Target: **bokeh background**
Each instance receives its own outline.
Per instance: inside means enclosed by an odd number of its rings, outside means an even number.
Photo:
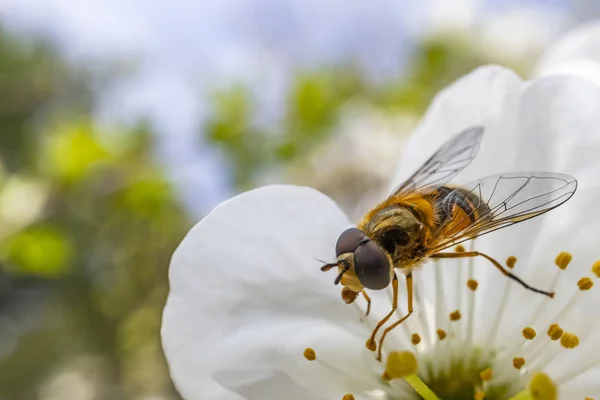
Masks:
[[[149,0],[0,0],[0,400],[38,399],[43,400],[177,400],[159,342],[161,313],[168,290],[167,272],[170,255],[188,229],[220,201],[246,188],[272,182],[290,182],[314,186],[333,196],[351,215],[389,183],[401,146],[438,90],[479,65],[499,62],[529,77],[541,54],[554,40],[573,26],[600,15],[600,3],[593,0],[532,0],[528,1],[438,0],[173,0],[167,3]]]

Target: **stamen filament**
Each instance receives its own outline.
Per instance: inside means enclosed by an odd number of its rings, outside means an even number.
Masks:
[[[430,333],[429,322],[428,324],[429,319],[427,313],[427,309],[424,302],[423,295],[421,297],[423,280],[419,278],[417,286],[415,284],[414,293],[416,302],[418,306],[416,313],[420,322],[421,331],[425,338],[425,343],[427,343],[427,350],[429,350],[433,344],[432,339]],[[405,326],[405,329],[408,329],[409,324],[401,324]]]
[[[507,345],[507,350],[504,355],[499,358],[499,363],[505,363],[509,361],[512,356],[518,353],[523,353],[523,350],[526,345],[529,347],[529,351],[532,351],[539,344],[535,343],[524,340],[520,337],[516,336],[512,341],[512,344]],[[528,315],[522,318],[520,323],[518,325],[526,325],[534,326],[537,322],[542,314],[544,309],[549,303],[549,299],[542,296],[537,296],[536,302],[536,306],[532,308],[532,312]],[[560,273],[565,269],[556,268],[552,281],[549,288],[549,291],[554,292],[560,278]]]
[[[467,293],[468,299],[467,317],[466,324],[466,338],[465,343],[467,348],[471,348],[473,344],[473,339],[475,316],[475,296],[476,290],[471,290]],[[468,275],[469,279],[474,279],[474,258],[470,258],[468,261]],[[474,357],[467,357],[465,363],[465,369],[469,369],[472,361],[476,363],[478,361],[471,359]],[[474,244],[475,240],[471,240],[470,250],[473,251],[474,249]]]
[[[504,315],[504,312],[506,308],[506,304],[508,303],[509,293],[513,286],[509,279],[504,279],[503,285],[504,285],[503,291],[502,298],[495,313],[496,317],[493,325],[487,334],[487,338],[486,342],[490,347],[494,347],[497,335],[499,331],[499,327]]]

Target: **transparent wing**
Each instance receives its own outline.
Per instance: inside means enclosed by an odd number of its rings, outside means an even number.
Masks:
[[[401,184],[393,190],[392,195],[409,193],[417,191],[422,193],[430,191],[448,182],[453,178],[471,162],[478,151],[481,139],[484,131],[483,127],[472,127],[452,138],[442,145],[408,180]]]
[[[441,222],[437,230],[438,239],[431,246],[431,254],[452,246],[456,244],[535,217],[549,211],[565,202],[575,193],[577,186],[577,180],[569,175],[544,172],[532,173],[510,173],[490,176],[461,186],[443,198],[438,205],[442,211],[445,207],[447,219]],[[459,207],[465,212],[457,212],[455,207]]]

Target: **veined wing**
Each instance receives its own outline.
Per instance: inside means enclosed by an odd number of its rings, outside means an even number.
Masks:
[[[406,194],[417,191],[423,193],[430,191],[448,182],[453,178],[473,160],[479,149],[480,144],[484,129],[483,127],[477,126],[468,129],[447,141],[407,180],[393,190],[392,195],[401,194]]]
[[[430,255],[459,243],[514,224],[530,219],[547,212],[567,201],[575,193],[577,186],[577,180],[569,175],[546,172],[535,172],[533,173],[510,173],[495,175],[471,182],[456,189],[439,201],[446,201],[445,207],[459,207],[465,212],[449,212],[446,221],[442,221],[437,231],[437,238],[430,246]]]

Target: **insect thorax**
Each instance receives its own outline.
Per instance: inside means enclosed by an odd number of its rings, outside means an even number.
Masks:
[[[384,207],[369,215],[370,218],[363,220],[359,228],[364,231],[367,236],[379,244],[380,247],[390,255],[396,268],[402,268],[414,263],[422,257],[424,253],[424,242],[426,227],[418,213],[409,206],[400,204],[395,204]]]

